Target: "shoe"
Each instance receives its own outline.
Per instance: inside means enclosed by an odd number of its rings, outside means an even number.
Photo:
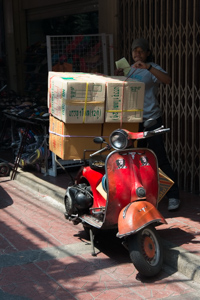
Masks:
[[[180,200],[175,198],[169,198],[168,203],[168,210],[171,211],[178,209],[180,205]]]

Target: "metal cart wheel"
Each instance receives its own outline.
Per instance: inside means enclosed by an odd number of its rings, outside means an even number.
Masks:
[[[6,163],[0,163],[0,176],[3,177],[11,175],[10,174],[10,166]]]

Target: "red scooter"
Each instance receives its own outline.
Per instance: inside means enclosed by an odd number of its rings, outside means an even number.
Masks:
[[[131,132],[121,129],[116,130],[111,133],[109,145],[102,137],[95,137],[94,143],[105,143],[105,147],[90,155],[90,159],[85,161],[85,165],[81,167],[74,185],[67,188],[65,196],[65,217],[76,225],[81,222],[85,230],[89,232],[94,254],[94,234],[99,229],[103,230],[110,229],[118,229],[117,237],[123,240],[123,244],[129,251],[131,260],[134,265],[140,274],[147,276],[154,276],[161,270],[163,262],[163,250],[160,238],[154,227],[167,222],[157,209],[159,192],[159,177],[157,159],[155,155],[151,150],[144,148],[133,148],[134,141],[146,138],[169,131],[163,126],[152,131],[145,130],[153,124],[148,120],[146,127],[144,132]],[[106,156],[98,155],[101,153],[110,150]]]

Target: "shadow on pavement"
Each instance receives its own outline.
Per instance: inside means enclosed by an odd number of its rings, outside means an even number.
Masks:
[[[12,295],[8,293],[4,293],[4,292],[0,290],[0,299],[3,300],[31,300],[31,298],[24,297],[22,296]]]
[[[133,269],[133,273],[135,269],[135,276],[137,281],[144,283],[154,283],[163,279],[167,278],[177,271],[176,270],[171,268],[166,273],[166,271],[163,264],[163,268],[160,273],[156,275],[153,277],[146,277],[142,275],[136,270],[131,261],[128,250],[122,245],[122,240],[116,237],[117,230],[111,230],[109,231],[100,231],[96,236],[94,240],[94,245],[97,250],[98,248],[98,252],[96,252],[96,256],[98,259],[98,254],[101,253],[105,254],[113,263],[113,265],[118,266],[121,264],[125,264],[130,263],[130,267],[132,265]],[[79,232],[76,236],[82,241],[86,239],[87,239],[89,244],[90,242],[91,241],[84,230],[83,231],[79,231]],[[92,251],[92,246],[91,248],[91,253]],[[93,262],[95,265],[95,260]]]
[[[2,187],[0,185],[0,196],[1,194],[0,201],[0,209],[2,209],[13,204],[13,200],[12,199]]]

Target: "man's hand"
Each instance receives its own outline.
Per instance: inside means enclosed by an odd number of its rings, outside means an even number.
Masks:
[[[114,72],[115,75],[118,76],[124,76],[124,72],[123,69],[119,68],[120,69],[116,69]]]
[[[147,64],[141,61],[137,61],[139,62],[134,63],[133,68],[146,69],[148,69],[150,65],[151,64]]]
[[[133,66],[133,68],[140,69],[145,69],[153,75],[161,82],[165,84],[171,84],[171,78],[168,74],[161,71],[156,68],[155,68],[148,63],[147,64],[141,61],[136,62]],[[151,67],[149,70],[150,65]]]

